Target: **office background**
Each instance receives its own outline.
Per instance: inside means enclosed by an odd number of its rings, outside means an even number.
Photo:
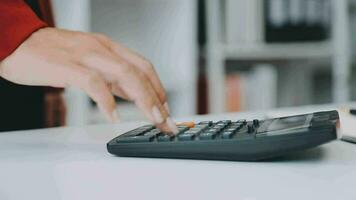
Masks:
[[[354,69],[356,35],[356,1],[338,0],[173,0],[79,0],[75,1],[65,0],[53,0],[55,19],[58,27],[84,31],[101,32],[137,51],[153,62],[167,90],[173,116],[177,117],[198,114],[244,111],[251,110],[265,110],[280,107],[315,104],[348,102],[355,99],[356,73]],[[101,123],[105,122],[104,118],[85,94],[75,89],[66,89],[65,96],[68,109],[67,125],[75,125]],[[118,99],[118,110],[123,120],[139,120],[144,118],[132,104]]]

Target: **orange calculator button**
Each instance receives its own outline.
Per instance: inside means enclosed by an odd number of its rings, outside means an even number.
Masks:
[[[176,125],[181,125],[186,126],[190,128],[192,128],[196,125],[195,124],[194,122],[179,122],[181,123],[176,123]]]

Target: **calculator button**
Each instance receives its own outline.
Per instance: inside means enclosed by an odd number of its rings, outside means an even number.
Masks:
[[[243,123],[239,123],[233,122],[230,126],[229,128],[233,128],[237,129],[242,127],[244,124]]]
[[[180,126],[181,125],[186,126],[190,128],[192,128],[196,125],[195,124],[194,122],[180,122],[182,123],[178,123],[175,125]]]
[[[233,136],[234,132],[232,131],[224,131],[222,134],[222,138],[225,139],[229,139]]]
[[[259,125],[259,120],[255,119],[253,121],[253,125],[256,127],[260,126]]]
[[[181,126],[177,126],[179,132],[177,133],[181,133],[186,131],[190,128],[189,127],[180,125]]]
[[[121,137],[117,139],[117,142],[124,143],[128,143],[145,142],[149,142],[153,140],[154,138],[154,136],[152,135],[149,135],[145,136],[139,136],[125,137]]]
[[[208,129],[207,131],[212,132],[216,132],[217,133],[221,131],[223,129],[219,128],[210,128],[212,129]]]
[[[175,136],[173,135],[168,135],[164,134],[166,135],[159,135],[157,138],[158,141],[163,142],[172,141],[173,140]]]
[[[194,127],[195,128],[201,128],[199,129],[203,130],[209,127],[209,125],[205,124],[199,124]]]
[[[205,133],[201,133],[199,136],[200,139],[203,140],[209,140],[214,139],[214,138],[216,134],[216,132],[203,132]]]
[[[230,126],[229,129],[233,129],[238,130],[242,127],[244,126],[242,125],[238,126]]]
[[[199,133],[203,130],[199,128],[192,128],[187,131],[183,133],[186,134],[193,134],[194,135]]]
[[[221,130],[225,128],[227,126],[219,124],[218,124],[214,126],[213,127],[213,128]]]
[[[205,124],[209,126],[213,125],[213,122],[211,121],[201,121],[203,122],[199,122],[198,125],[203,124]]]
[[[248,124],[247,127],[248,133],[252,133],[255,132],[255,128],[252,124]]]
[[[222,120],[218,122],[218,124],[221,123],[222,124],[229,125],[231,122],[231,120]]]
[[[222,130],[219,129],[214,128],[210,129],[204,132],[210,132],[216,134],[220,132]]]
[[[235,132],[237,130],[234,128],[230,128],[232,127],[226,129],[223,131],[228,131]]]
[[[188,133],[184,133],[179,135],[178,134],[178,139],[182,141],[188,141],[194,139],[195,135],[196,134]]]
[[[236,128],[234,127],[238,128],[244,125],[241,123],[233,123],[229,126],[232,127],[233,127]]]
[[[254,138],[255,136],[255,134],[250,134],[249,135],[247,126],[244,126],[244,127],[238,130],[233,136],[233,138],[240,139],[247,139]]]
[[[223,127],[227,126],[227,124],[220,122],[219,122],[214,126],[223,126]]]
[[[144,136],[156,136],[158,134],[156,133],[152,132],[148,132],[143,135]]]
[[[152,129],[154,130],[150,130],[149,132],[144,133],[144,136],[148,136],[151,135],[155,136],[161,133],[161,131],[157,129]]]
[[[245,120],[239,120],[234,123],[239,123],[245,125],[247,124],[247,121]]]

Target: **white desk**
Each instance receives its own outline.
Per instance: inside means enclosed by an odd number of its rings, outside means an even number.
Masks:
[[[156,199],[239,199],[243,200],[312,199],[356,199],[356,145],[339,141],[333,142],[305,152],[292,155],[279,160],[264,162],[237,162],[134,158],[122,158],[113,156],[107,153],[105,143],[120,133],[136,127],[140,123],[125,123],[127,124],[93,126],[78,128],[63,128],[1,133],[0,138],[0,199],[52,199]],[[261,113],[241,113],[211,116],[195,117],[196,120],[246,117],[251,118],[261,116]],[[305,106],[303,110],[311,109]],[[292,108],[285,111],[293,111]],[[321,107],[312,107],[316,109]]]

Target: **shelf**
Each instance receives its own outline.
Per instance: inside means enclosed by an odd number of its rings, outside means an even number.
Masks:
[[[259,59],[263,60],[270,59],[286,59],[317,58],[321,58],[328,57],[332,55],[332,45],[330,41],[325,42],[316,42],[296,43],[292,43],[264,44],[244,46],[244,45],[239,46],[233,45],[226,45],[222,46],[224,53],[225,59]]]

